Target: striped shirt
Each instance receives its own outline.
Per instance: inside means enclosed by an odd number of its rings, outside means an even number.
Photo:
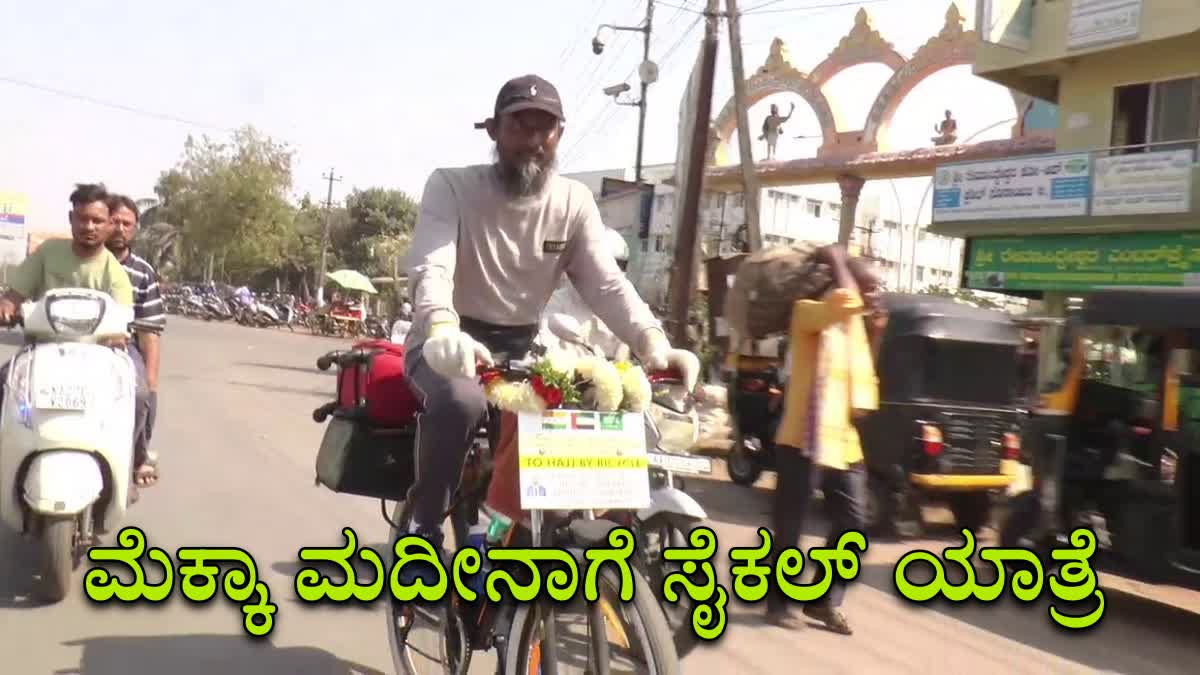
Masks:
[[[134,287],[134,305],[135,317],[134,328],[160,334],[166,327],[166,314],[159,288],[157,275],[153,267],[144,259],[130,251],[122,263]]]

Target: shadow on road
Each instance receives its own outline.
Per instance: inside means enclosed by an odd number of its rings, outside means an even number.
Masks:
[[[0,609],[34,608],[39,605],[32,597],[36,564],[35,550],[16,533],[0,526],[0,603]]]
[[[82,656],[78,667],[66,667],[55,671],[54,675],[128,675],[133,672],[168,673],[175,675],[299,675],[386,675],[381,671],[347,661],[321,649],[304,647],[277,648],[269,642],[254,641],[247,637],[220,635],[180,635],[141,637],[102,637],[66,642],[65,646],[82,647]]]
[[[774,495],[773,490],[756,487],[743,487],[728,481],[687,476],[684,480],[686,484],[685,491],[703,506],[710,520],[718,522],[748,527],[769,527]]]
[[[235,365],[258,368],[296,372],[308,374],[325,375],[332,376],[337,374],[337,370],[332,368],[327,371],[321,371],[314,366],[308,367],[286,365],[248,362],[240,362]],[[315,364],[315,356],[313,361]]]
[[[1104,672],[1194,672],[1194,661],[1198,654],[1195,637],[1200,631],[1200,616],[1121,594],[1105,592],[1106,607],[1102,620],[1090,630],[1071,632],[1059,627],[1049,617],[1048,604],[1054,600],[1047,583],[1042,594],[1043,600],[1025,604],[1007,596],[992,604],[968,601],[956,606],[939,598],[921,605],[912,604],[913,610],[935,612],[993,634]],[[858,582],[899,598],[894,583],[894,564],[864,564]],[[981,562],[976,564],[978,583],[985,584],[993,582],[996,574],[991,564]],[[1154,664],[1147,662],[1146,650],[1132,647],[1143,641],[1159,644]],[[952,584],[962,583],[964,574],[947,564],[947,581]],[[1060,607],[1066,614],[1081,614],[1091,610],[1094,604]],[[910,569],[909,580],[920,583],[929,579]],[[847,598],[848,609],[853,610],[853,588]],[[1110,649],[1115,645],[1129,645],[1128,649]]]
[[[254,388],[268,392],[299,395],[311,397],[318,397],[324,399],[328,399],[332,397],[333,393],[325,389],[308,389],[256,383],[236,381],[227,381],[226,384],[242,387]]]

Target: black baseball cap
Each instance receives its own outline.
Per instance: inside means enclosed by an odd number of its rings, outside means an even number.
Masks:
[[[498,119],[501,115],[527,110],[539,110],[551,114],[560,120],[564,120],[561,99],[555,86],[543,78],[532,74],[511,79],[503,85],[497,96],[494,108],[494,118]],[[479,122],[475,128],[481,128],[485,125]]]

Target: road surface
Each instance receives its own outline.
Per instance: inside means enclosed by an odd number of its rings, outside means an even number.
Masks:
[[[342,343],[305,335],[173,319],[167,337],[156,445],[162,454],[160,485],[144,490],[128,521],[146,530],[150,544],[170,551],[183,546],[241,546],[253,554],[279,608],[274,632],[267,641],[255,641],[243,634],[239,609],[225,600],[197,606],[175,596],[160,606],[97,606],[78,592],[57,606],[41,607],[29,601],[29,548],[6,534],[0,543],[0,672],[9,675],[242,675],[343,675],[391,673],[382,606],[305,606],[292,591],[299,547],[338,545],[342,526],[353,526],[366,542],[379,548],[388,534],[376,501],[340,496],[313,485],[313,458],[323,429],[310,419],[310,410],[329,399],[334,377],[314,370],[314,357]],[[865,560],[862,579],[850,592],[847,609],[857,633],[849,638],[812,626],[794,633],[761,624],[761,609],[733,604],[726,636],[686,657],[686,673],[884,672],[1071,673],[1194,673],[1200,654],[1200,622],[1192,616],[1110,596],[1107,616],[1098,628],[1083,635],[1069,635],[1051,625],[1045,607],[915,606],[900,599],[892,589],[891,569],[904,548],[945,548],[945,541],[919,541],[898,545],[873,543]],[[711,515],[723,547],[755,544],[754,528],[764,523],[769,493],[706,480],[689,486]],[[10,346],[17,336],[6,332],[0,338]]]

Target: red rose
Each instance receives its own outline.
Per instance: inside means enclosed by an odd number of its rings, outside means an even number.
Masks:
[[[549,408],[556,408],[560,406],[563,400],[563,395],[562,391],[556,388],[550,387],[546,391],[542,396]]]
[[[481,376],[481,380],[482,384],[485,388],[502,377],[500,373],[496,371],[486,371]]]

